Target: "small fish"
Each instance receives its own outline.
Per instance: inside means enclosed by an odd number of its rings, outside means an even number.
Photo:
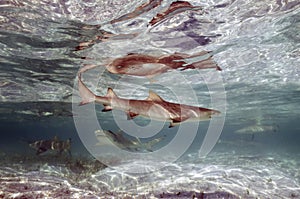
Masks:
[[[37,150],[36,154],[38,155],[45,152],[49,150],[53,151],[57,151],[60,156],[64,151],[69,153],[70,157],[71,155],[71,150],[70,152],[71,144],[71,140],[70,138],[65,141],[60,141],[56,135],[52,140],[41,140],[30,143],[29,146]]]
[[[183,70],[190,69],[203,69],[214,68],[217,70],[222,70],[212,59],[212,57],[208,51],[203,51],[193,55],[191,55],[180,53],[175,53],[170,55],[166,55],[158,57],[143,54],[135,53],[130,53],[122,58],[117,58],[107,65],[106,67],[109,72],[115,74],[124,74],[136,76],[145,76],[151,79],[151,78],[155,76],[166,72],[173,69],[179,69]],[[187,63],[192,59],[196,59],[198,57],[203,59],[196,60],[195,62]]]
[[[209,120],[213,116],[221,114],[216,110],[193,106],[175,103],[169,102],[163,99],[158,95],[152,91],[149,91],[149,95],[147,99],[143,100],[128,99],[120,98],[115,94],[112,88],[108,88],[106,96],[97,96],[88,89],[83,83],[81,79],[81,75],[79,73],[78,78],[78,85],[79,93],[82,99],[80,105],[82,105],[93,102],[99,103],[104,105],[103,112],[110,111],[114,109],[120,110],[126,112],[128,119],[132,119],[139,115],[144,117],[149,118],[160,121],[170,121],[170,128],[183,122],[190,121],[198,121]]]
[[[110,23],[112,24],[123,21],[129,20],[138,16],[149,11],[154,8],[158,6],[162,3],[163,0],[151,0],[147,3],[145,3],[135,9],[133,12],[123,15],[120,17],[116,19],[111,20]]]
[[[125,133],[121,131],[119,131],[115,133],[109,130],[98,130],[96,131],[95,132],[96,136],[99,141],[98,145],[110,145],[104,139],[104,137],[106,137],[120,148],[122,149],[126,149],[130,151],[141,151],[145,150],[149,152],[153,152],[153,146],[162,140],[163,140],[164,137],[157,138],[149,141],[147,142],[141,142],[139,138],[137,137],[130,136],[130,138],[126,138],[123,134]]]
[[[153,16],[152,20],[148,23],[153,26],[159,22],[161,22],[166,19],[177,14],[184,12],[188,10],[199,10],[203,9],[199,6],[192,6],[189,2],[183,1],[175,1],[177,2],[172,2],[167,10],[166,10],[161,13],[158,13],[154,18]]]

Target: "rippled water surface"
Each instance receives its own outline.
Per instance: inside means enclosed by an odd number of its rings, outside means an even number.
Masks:
[[[195,9],[180,9],[156,24],[149,23],[157,14],[166,10],[173,1],[168,0],[138,1],[95,0],[85,1],[76,0],[60,1],[9,0],[0,2],[0,109],[1,127],[0,154],[3,158],[0,170],[1,182],[0,197],[50,197],[94,198],[98,197],[185,198],[300,198],[299,120],[300,116],[300,5],[298,1],[265,0],[261,1],[234,0],[230,1],[188,1]],[[77,89],[77,71],[89,64],[98,66],[83,73],[84,83],[98,95],[105,95],[108,87],[112,87],[119,97],[135,99],[145,99],[150,89],[156,92],[165,100],[220,110],[225,121],[222,133],[213,151],[205,158],[197,156],[209,125],[209,121],[201,122],[192,144],[184,151],[185,155],[176,162],[167,162],[167,157],[161,157],[161,161],[148,163],[141,160],[122,162],[113,154],[109,161],[117,165],[115,170],[95,162],[83,144],[87,143],[74,124],[80,118],[87,126],[85,135],[94,135],[95,129],[90,124],[90,115],[81,117],[76,108],[80,101]],[[150,80],[145,77],[111,74],[104,67],[113,60],[131,53],[139,53],[159,56],[176,53],[194,54],[202,51],[211,51],[212,58],[222,70],[206,69],[173,70],[159,75]],[[52,138],[56,135],[63,140],[72,137],[72,159],[45,154],[39,158],[26,142]],[[179,127],[168,128],[167,122],[154,138],[163,137],[162,141],[153,150],[159,150],[176,138]],[[96,105],[96,115],[102,127],[117,131],[118,127],[111,113],[101,113],[102,105]],[[150,174],[144,175],[122,173],[134,168],[153,168],[156,164],[166,166]],[[136,117],[135,122],[146,126],[149,121]],[[137,137],[147,140],[147,135],[137,130]],[[30,182],[28,187],[24,189],[24,182]],[[148,5],[136,11],[143,3]],[[191,58],[188,62],[198,61]]]

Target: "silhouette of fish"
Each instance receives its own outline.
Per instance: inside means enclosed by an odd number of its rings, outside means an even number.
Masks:
[[[113,109],[121,110],[127,113],[128,119],[132,119],[139,115],[144,117],[149,118],[160,121],[170,121],[170,127],[172,127],[186,121],[196,121],[209,120],[212,116],[220,114],[220,112],[216,110],[193,106],[175,103],[169,102],[163,99],[158,95],[152,91],[149,91],[149,95],[147,99],[143,100],[128,99],[120,98],[115,94],[112,88],[108,88],[106,96],[97,96],[90,91],[83,83],[81,79],[81,75],[79,73],[78,78],[78,85],[79,93],[82,99],[80,105],[83,105],[92,102],[103,104],[104,106],[103,112],[107,111],[111,111]]]
[[[70,152],[71,144],[71,140],[70,138],[65,141],[60,141],[56,135],[52,140],[40,140],[30,143],[29,144],[30,147],[35,149],[37,150],[36,154],[38,155],[45,152],[49,150],[53,151],[57,151],[60,156],[64,151],[69,153],[70,157],[71,155],[71,150]]]
[[[95,133],[99,141],[100,142],[96,145],[102,145],[111,144],[104,141],[104,137],[106,137],[120,148],[122,149],[126,149],[130,151],[141,151],[145,150],[151,152],[153,151],[153,146],[162,140],[163,140],[164,137],[157,138],[149,141],[147,142],[141,142],[139,138],[137,137],[130,136],[130,138],[128,138],[123,135],[125,133],[121,131],[119,131],[115,133],[109,130],[96,130]]]
[[[153,16],[152,20],[148,23],[153,26],[154,25],[170,17],[180,13],[184,12],[188,10],[199,10],[203,9],[199,6],[192,6],[189,2],[183,1],[175,1],[177,2],[172,2],[167,10],[166,10],[161,13],[158,13],[154,18]]]

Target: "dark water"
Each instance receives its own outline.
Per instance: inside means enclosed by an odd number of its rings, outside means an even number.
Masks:
[[[299,3],[295,1],[188,1],[195,6],[201,6],[203,10],[189,10],[171,15],[160,23],[152,26],[148,23],[156,14],[167,9],[172,1],[163,1],[157,7],[154,1],[137,15],[125,15],[147,1],[53,1],[6,1],[0,2],[0,112],[1,124],[0,155],[2,159],[0,171],[0,197],[7,198],[98,198],[122,198],[126,197],[153,198],[300,198],[300,124],[300,80],[300,38],[299,34],[300,22]],[[156,92],[165,100],[221,110],[222,114],[213,121],[185,123],[178,127],[168,128],[169,124],[138,117],[131,123],[121,111],[101,112],[103,106],[93,104],[78,106],[80,100],[77,89],[77,72],[86,64],[96,64],[100,66],[83,73],[84,82],[91,90],[99,95],[105,95],[107,87],[112,87],[120,97],[135,99],[145,99],[150,89]],[[156,55],[169,54],[176,52],[192,54],[203,50],[212,51],[214,61],[221,67],[223,71],[201,70],[171,71],[157,76],[152,83],[146,78],[111,74],[103,67],[106,62],[133,52]],[[163,139],[152,146],[151,152],[140,146],[137,150],[131,152],[113,149],[106,145],[98,146],[95,131],[102,129],[117,132],[121,127],[128,138],[138,137],[143,144],[158,138]],[[64,152],[60,155],[50,150],[38,156],[35,149],[29,147],[28,143],[40,140],[51,140],[56,136],[63,141],[71,137],[71,158]],[[117,37],[96,41],[95,37],[102,38],[109,32]],[[78,50],[84,41],[90,43],[82,49]],[[207,152],[206,158],[198,155]],[[213,135],[211,140],[206,135]]]

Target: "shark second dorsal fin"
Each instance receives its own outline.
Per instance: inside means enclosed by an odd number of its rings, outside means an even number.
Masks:
[[[159,95],[154,92],[150,90],[149,93],[149,95],[146,100],[153,101],[164,101]]]
[[[113,98],[118,98],[118,97],[115,93],[112,88],[108,88],[107,91],[106,97]]]

